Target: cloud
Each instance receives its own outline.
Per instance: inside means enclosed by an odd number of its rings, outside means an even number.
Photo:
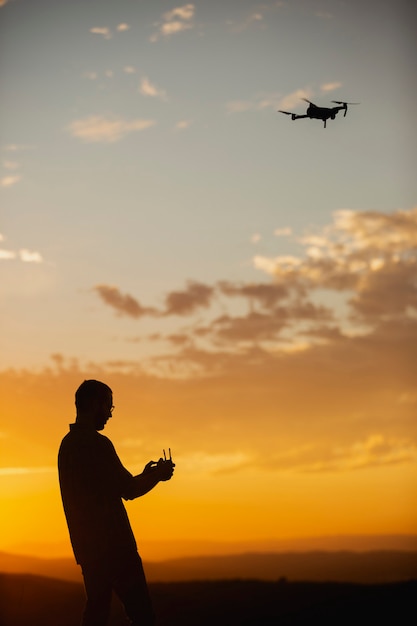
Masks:
[[[163,315],[188,315],[200,308],[206,308],[210,306],[214,292],[214,288],[194,281],[189,281],[186,289],[182,291],[175,291],[171,292],[166,296],[165,303],[166,309]]]
[[[73,121],[68,128],[70,134],[86,143],[113,143],[118,141],[133,132],[137,132],[145,130],[155,125],[155,120],[145,119],[138,119],[129,121],[115,117],[108,117],[97,115]]]
[[[250,343],[233,350],[226,339],[222,345],[211,344],[206,350],[194,346],[187,333],[173,332],[166,338],[170,342],[169,351],[147,360],[114,360],[102,363],[88,362],[82,366],[78,360],[55,355],[53,366],[42,371],[22,372],[10,370],[0,372],[0,384],[6,395],[3,402],[14,429],[23,423],[12,416],[23,415],[28,402],[32,400],[32,426],[22,425],[22,433],[9,438],[6,452],[13,451],[5,466],[45,465],[44,432],[59,407],[64,411],[67,400],[81,381],[87,377],[110,381],[125,406],[123,414],[124,428],[134,438],[138,437],[136,408],[140,407],[141,431],[147,433],[147,440],[166,441],[168,428],[170,444],[192,465],[196,449],[201,451],[203,472],[239,472],[247,469],[265,472],[322,473],[359,472],[366,469],[375,470],[396,465],[409,466],[411,473],[416,463],[415,374],[417,367],[417,318],[400,323],[385,323],[359,336],[351,336],[338,332],[336,325],[328,325],[327,340],[309,344],[307,348],[289,351],[281,350],[277,340],[268,348]],[[262,315],[228,317],[218,322],[218,331],[233,331],[235,337],[251,337],[251,328],[266,334],[274,331],[265,309]],[[118,292],[112,301],[122,309],[131,310],[132,303]],[[21,449],[30,427],[30,457],[26,458]],[[142,306],[137,302],[132,306],[140,321]],[[51,402],[45,407],[44,394],[49,394]],[[326,325],[321,323],[322,331],[325,336]]]
[[[194,26],[193,20],[195,13],[195,5],[190,3],[175,8],[163,14],[162,21],[156,23],[157,28],[157,32],[152,35],[150,39],[151,42],[155,42],[162,37],[167,37],[193,28]]]
[[[10,260],[15,259],[17,255],[15,251],[0,249],[0,260]]]
[[[248,469],[262,469],[268,471],[289,470],[301,473],[315,474],[320,473],[341,473],[400,464],[415,463],[417,459],[417,445],[409,438],[400,439],[393,437],[387,437],[381,434],[373,434],[364,439],[353,442],[346,446],[326,443],[306,443],[265,457],[259,456],[255,453],[243,452],[230,452],[226,454],[208,454],[202,451],[181,457],[181,467],[193,472],[206,473],[217,475],[237,472]]]
[[[188,128],[192,125],[192,121],[190,120],[179,120],[175,125],[174,130],[178,131],[182,131],[187,129]]]
[[[274,235],[277,236],[290,236],[292,233],[292,229],[289,227],[285,227],[283,228],[278,228],[274,230]]]
[[[310,290],[324,288],[352,294],[348,303],[352,315],[376,324],[381,317],[407,315],[408,310],[416,310],[417,230],[417,208],[409,211],[398,211],[391,213],[383,213],[375,211],[362,211],[339,210],[333,214],[333,223],[319,232],[305,235],[299,239],[305,250],[305,257],[263,257],[259,255],[253,258],[254,266],[273,276],[278,281],[286,280]],[[385,297],[387,293],[391,294],[390,298]]]
[[[147,97],[151,97],[156,98],[163,100],[167,100],[166,91],[158,87],[154,84],[150,82],[150,80],[146,77],[142,78],[139,90],[141,94]]]
[[[93,289],[105,303],[114,308],[119,315],[125,315],[134,318],[139,318],[148,315],[156,315],[156,310],[152,308],[144,307],[134,298],[128,294],[122,294],[118,288],[110,285],[101,284],[95,286]]]
[[[298,89],[283,97],[279,100],[278,104],[278,108],[283,110],[292,109],[300,105],[303,98],[310,99],[314,96],[313,91],[309,87],[301,89]]]
[[[286,2],[276,1],[275,2],[258,4],[256,8],[241,18],[236,20],[228,20],[227,24],[231,31],[238,34],[243,32],[250,28],[256,27],[267,28],[269,16],[279,11],[286,6]]]
[[[112,35],[110,29],[106,27],[93,27],[91,28],[90,29],[90,33],[95,34],[101,35],[102,36],[106,39],[111,39]]]
[[[117,27],[116,31],[117,30],[119,32],[125,32],[129,30],[130,29],[130,25],[126,23],[120,23]]]
[[[30,476],[36,474],[55,473],[57,469],[53,466],[48,467],[0,467],[0,476]]]
[[[194,17],[195,10],[195,6],[190,3],[179,7],[177,7],[170,11],[164,14],[164,19],[168,22],[176,19],[180,19],[185,21],[190,20]]]
[[[256,301],[264,308],[272,310],[279,302],[288,298],[289,294],[289,287],[283,284],[269,283],[233,283],[229,281],[220,281],[218,287],[221,293],[229,297],[242,297],[252,301]]]
[[[17,169],[19,169],[20,165],[18,162],[14,161],[3,160],[3,166],[6,170],[13,171]]]
[[[226,108],[229,114],[240,113],[251,111],[261,111],[271,109],[276,110],[280,109],[285,110],[292,109],[300,105],[303,98],[310,99],[314,96],[311,88],[305,88],[303,89],[298,89],[285,96],[279,93],[275,92],[270,93],[266,92],[262,92],[256,95],[252,98],[248,100],[237,100],[226,102]]]
[[[324,449],[311,449],[306,452],[301,452],[292,459],[293,467],[295,459],[299,464],[298,471],[309,473],[342,472],[408,463],[417,461],[417,446],[411,439],[388,438],[381,434],[373,434],[362,440],[354,442],[347,446],[340,445]]]
[[[19,259],[25,263],[34,263],[38,264],[43,263],[43,259],[41,254],[36,251],[30,251],[26,249],[22,249],[18,251],[10,250],[0,249],[0,260],[12,260]]]
[[[26,263],[42,263],[43,261],[42,255],[38,252],[36,251],[32,251],[25,249],[23,249],[19,251],[19,255],[21,260]]]
[[[240,21],[236,22],[237,21],[227,21],[233,33],[241,33],[248,29],[254,24],[263,24],[264,20],[264,14],[259,10],[249,14],[249,15]]]
[[[302,299],[294,299],[281,306],[272,306],[273,295],[265,293],[259,295],[264,297],[261,301],[263,305],[261,311],[251,309],[246,315],[238,316],[223,315],[217,318],[208,326],[204,327],[204,336],[210,336],[217,342],[227,342],[236,349],[240,342],[246,343],[259,344],[275,342],[276,346],[280,341],[283,345],[287,342],[282,334],[284,330],[294,328],[299,322],[312,322],[317,323],[328,322],[333,319],[331,310],[325,306],[317,305]],[[303,347],[308,345],[307,341],[303,341]]]
[[[252,465],[252,458],[246,453],[239,451],[232,451],[228,453],[220,454],[209,454],[203,450],[199,450],[179,457],[178,461],[185,472],[190,472],[194,475],[210,474],[215,475],[219,475],[233,472],[248,466]]]
[[[226,108],[229,114],[237,113],[241,113],[249,111],[260,111],[268,109],[276,109],[277,106],[280,99],[280,94],[263,92],[258,94],[249,100],[238,100],[226,102]]]
[[[84,77],[90,80],[95,80],[99,77],[98,76],[97,72],[89,71],[83,74]]]
[[[169,292],[165,297],[165,309],[158,309],[151,307],[144,307],[132,296],[128,294],[123,295],[116,286],[103,285],[98,285],[93,288],[105,303],[114,308],[117,312],[134,318],[138,318],[147,315],[157,317],[176,315],[182,316],[189,315],[201,308],[206,308],[210,306],[214,292],[214,288],[194,281],[189,281],[185,289],[176,291]]]
[[[225,340],[228,342],[246,342],[255,343],[261,341],[271,341],[275,340],[286,324],[286,315],[276,310],[274,314],[268,313],[251,312],[244,316],[234,316],[224,315],[216,319],[212,324],[210,329],[215,335],[218,340]]]
[[[7,144],[4,149],[9,152],[20,152],[32,150],[35,146],[28,144]]]
[[[399,444],[389,454],[376,456],[375,448],[353,454],[347,447],[354,445],[347,425],[353,422],[360,433],[359,441],[365,442],[377,432],[388,441],[402,441],[414,410],[414,373],[417,369],[417,245],[417,209],[389,212],[339,210],[334,213],[331,222],[322,228],[307,230],[296,239],[301,249],[300,255],[253,256],[253,265],[265,275],[258,281],[220,280],[213,284],[189,280],[182,289],[172,290],[162,296],[162,307],[143,306],[134,296],[123,296],[118,288],[99,294],[102,300],[116,311],[140,320],[146,314],[154,319],[153,338],[143,337],[143,344],[153,341],[151,356],[142,365],[150,374],[171,379],[213,378],[239,380],[241,389],[253,386],[260,404],[256,416],[262,411],[264,392],[279,411],[289,413],[300,428],[313,428],[312,437],[325,437],[322,429],[332,431],[333,419],[341,431],[339,445],[345,451],[336,456],[324,446],[293,464],[308,471],[336,471],[368,465],[408,462],[410,448]],[[187,327],[174,327],[174,315],[187,320]],[[280,391],[272,402],[271,393],[278,380]],[[169,332],[163,330],[165,317],[171,317]],[[365,418],[353,417],[362,411],[365,406]],[[396,421],[401,414],[403,431]]]
[[[19,259],[25,263],[42,263],[43,261],[42,255],[36,251],[30,251],[27,249],[14,250],[0,249],[0,260],[14,260]],[[0,242],[4,241],[4,237],[0,232]]]
[[[320,89],[324,92],[328,92],[333,91],[341,87],[343,83],[339,82],[335,81],[336,82],[325,83],[321,85]]]
[[[11,187],[18,183],[21,179],[21,175],[15,174],[17,175],[11,175],[5,176],[0,179],[0,187],[6,188]]]

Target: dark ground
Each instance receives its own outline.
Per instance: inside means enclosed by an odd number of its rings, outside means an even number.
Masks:
[[[399,626],[417,623],[417,581],[374,585],[332,583],[288,582],[284,580],[272,582],[242,580],[178,583],[153,583],[150,588],[158,618],[158,626],[316,626],[369,626],[384,624]],[[81,585],[48,578],[15,574],[0,574],[0,626],[78,626],[84,600],[84,593]],[[115,599],[110,626],[127,626],[119,604]]]

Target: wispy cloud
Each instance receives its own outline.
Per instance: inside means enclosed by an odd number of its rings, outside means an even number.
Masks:
[[[31,251],[27,249],[23,249],[19,250],[19,256],[22,261],[26,263],[42,263],[43,261],[42,255],[39,252],[35,251]]]
[[[112,35],[110,29],[107,27],[94,27],[90,28],[90,33],[99,35],[105,38],[106,39],[111,39]]]
[[[275,110],[280,109],[286,110],[291,109],[302,104],[302,98],[311,99],[314,93],[310,87],[298,89],[284,96],[280,93],[276,92],[271,93],[263,92],[256,95],[250,99],[233,100],[226,103],[226,108],[229,113],[242,113],[250,111],[261,111],[271,109]]]
[[[192,124],[193,123],[192,120],[179,120],[175,125],[174,130],[179,131],[183,131],[189,128]]]
[[[166,308],[163,315],[188,315],[194,312],[198,309],[210,306],[212,298],[214,294],[214,288],[198,282],[193,281],[189,281],[185,290],[170,292],[165,299],[165,304]]]
[[[254,11],[238,21],[228,21],[227,24],[230,28],[233,33],[241,33],[245,31],[255,24],[264,26],[264,13],[261,8],[261,10]]]
[[[279,237],[283,236],[291,236],[292,232],[292,229],[289,227],[281,227],[283,228],[278,228],[274,230],[274,235]]]
[[[280,94],[276,93],[269,93],[263,92],[258,94],[251,99],[247,100],[234,100],[226,103],[226,108],[229,113],[240,113],[250,111],[261,111],[269,109],[276,109],[280,100]]]
[[[34,146],[30,144],[9,144],[5,145],[4,150],[8,152],[14,152],[12,153],[23,152],[28,151],[34,149]]]
[[[156,86],[155,84],[150,81],[148,77],[143,77],[140,84],[139,90],[142,95],[149,97],[155,98],[166,101],[167,99],[167,95],[165,90]]]
[[[287,3],[278,0],[274,2],[258,4],[258,5],[242,16],[236,19],[228,20],[226,23],[232,33],[242,33],[251,28],[268,28],[268,19],[286,6]]]
[[[95,143],[99,142],[106,143],[113,143],[119,141],[132,132],[137,132],[145,130],[155,125],[155,120],[147,119],[125,120],[121,118],[113,117],[108,117],[97,115],[73,121],[68,128],[70,134],[86,143]]]
[[[372,434],[366,438],[346,445],[319,447],[313,446],[309,449],[301,450],[291,458],[276,460],[284,464],[288,464],[299,471],[307,473],[315,473],[342,472],[415,462],[417,458],[417,447],[413,441],[409,439],[388,437],[381,434]]]
[[[43,261],[42,255],[37,251],[32,251],[25,248],[15,250],[0,248],[0,260],[19,260],[25,263],[42,263]],[[0,243],[5,240],[4,236],[0,232]]]
[[[178,461],[186,472],[190,472],[194,475],[211,474],[215,475],[234,472],[246,467],[253,465],[253,460],[251,456],[244,452],[238,451],[232,451],[228,453],[218,454],[212,453],[210,454],[202,450],[185,455],[179,456]]]
[[[342,83],[337,81],[333,82],[331,82],[322,84],[320,87],[321,91],[326,92],[335,91],[333,90],[339,89],[342,85]]]
[[[21,179],[21,176],[17,174],[13,175],[8,175],[1,178],[0,179],[0,187],[7,188],[7,187],[11,187],[18,183]]]
[[[25,476],[38,474],[42,474],[56,472],[56,467],[25,467],[23,466],[17,467],[11,466],[13,467],[0,467],[0,476],[7,476],[5,477],[14,476]]]
[[[115,286],[101,284],[95,286],[93,289],[107,305],[111,307],[120,315],[125,315],[134,318],[139,318],[148,315],[156,315],[157,313],[156,309],[148,307],[143,307],[135,298],[128,294],[122,294],[120,290]]]
[[[283,110],[292,109],[300,105],[303,98],[310,99],[314,96],[312,89],[308,87],[306,87],[294,91],[281,98],[278,103],[278,108]]]
[[[175,8],[165,13],[160,21],[155,24],[157,31],[151,36],[150,41],[154,42],[158,41],[161,37],[167,37],[193,28],[194,26],[195,5],[190,3]]]
[[[116,29],[119,32],[125,32],[129,30],[130,30],[130,25],[126,23],[119,23]]]
[[[195,6],[190,3],[188,4],[184,5],[175,8],[170,11],[165,13],[164,17],[167,22],[169,22],[176,19],[180,19],[184,21],[188,21],[193,19],[195,10]]]
[[[12,171],[16,170],[20,168],[20,164],[18,162],[14,161],[4,160],[3,163],[3,167],[7,170]]]
[[[191,314],[200,308],[205,308],[210,305],[214,290],[212,287],[192,281],[188,282],[186,289],[169,292],[165,297],[165,308],[163,309],[142,306],[136,298],[129,294],[122,294],[118,287],[106,285],[98,285],[93,288],[105,303],[115,309],[117,313],[136,318],[142,317],[146,315],[157,317],[176,315],[182,316]]]

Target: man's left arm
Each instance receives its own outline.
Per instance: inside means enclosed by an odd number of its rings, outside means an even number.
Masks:
[[[159,482],[170,480],[173,474],[175,465],[171,459],[164,459],[160,458],[158,462],[150,461],[145,467],[141,474],[134,476],[124,467],[117,454],[111,441],[107,439],[108,451],[112,458],[109,464],[108,469],[110,470],[111,482],[117,494],[127,500],[135,499],[144,495],[153,489]]]
[[[150,461],[145,467],[142,473],[133,477],[128,494],[122,494],[125,499],[133,499],[144,495],[153,489],[160,481],[167,481],[171,479],[173,475],[175,464],[170,460],[161,459],[157,462]]]

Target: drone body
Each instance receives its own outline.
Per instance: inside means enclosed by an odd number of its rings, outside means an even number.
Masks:
[[[307,99],[303,98],[309,105],[305,114],[301,115],[286,111],[280,110],[278,111],[287,115],[291,115],[291,119],[294,120],[303,118],[318,119],[322,120],[324,123],[324,128],[326,128],[326,123],[328,119],[334,120],[339,111],[343,110],[345,117],[347,112],[348,104],[360,104],[358,103],[352,103],[340,101],[331,101],[340,106],[330,107],[319,107]]]

